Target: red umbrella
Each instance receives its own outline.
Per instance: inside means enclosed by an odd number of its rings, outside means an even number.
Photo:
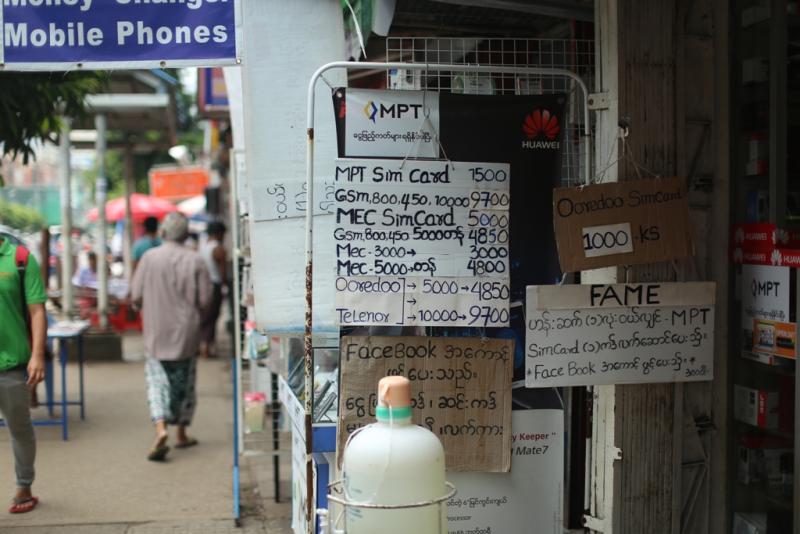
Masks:
[[[139,223],[149,216],[153,216],[160,219],[170,212],[177,211],[177,207],[169,201],[159,198],[137,193],[131,194],[131,200],[132,220]],[[115,222],[124,219],[125,215],[125,198],[121,197],[107,202],[105,211],[107,220]],[[98,217],[98,209],[95,207],[88,212],[87,217],[89,221],[96,221]]]

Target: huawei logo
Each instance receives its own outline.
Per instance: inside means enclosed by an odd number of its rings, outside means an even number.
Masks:
[[[780,251],[776,249],[772,253],[771,257],[771,261],[772,265],[778,265],[778,266],[782,265],[782,256]]]
[[[538,109],[533,111],[530,115],[526,116],[523,126],[523,130],[529,139],[534,139],[543,134],[549,140],[555,140],[561,130],[556,116],[552,114],[546,109],[540,110]]]

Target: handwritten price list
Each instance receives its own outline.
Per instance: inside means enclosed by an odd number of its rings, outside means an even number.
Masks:
[[[335,225],[333,235],[336,249],[337,303],[340,325],[383,324],[390,325],[508,326],[509,220],[509,166],[505,164],[425,161],[339,159],[334,173]],[[493,296],[481,296],[481,281],[495,282]],[[357,285],[379,282],[378,289],[366,295],[362,289],[352,285],[353,280]],[[434,288],[424,283],[422,278],[439,284]]]
[[[688,283],[684,284],[640,284],[553,286],[529,286],[527,295],[526,382],[527,387],[543,387],[635,383],[678,382],[709,380],[713,378],[714,285],[710,283]]]
[[[412,383],[412,405],[414,422],[436,433],[444,444],[448,471],[482,471],[503,472],[509,470],[511,447],[511,384],[514,349],[514,340],[466,338],[346,336],[341,339],[341,384],[338,435],[340,453],[350,433],[367,424],[374,422],[377,402],[376,385],[383,376],[406,376]]]

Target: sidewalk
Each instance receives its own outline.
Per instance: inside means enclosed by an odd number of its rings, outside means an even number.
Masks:
[[[37,427],[38,449],[36,493],[41,499],[39,507],[32,513],[14,516],[0,509],[0,532],[12,534],[104,534],[261,533],[280,534],[288,531],[290,504],[273,504],[271,462],[254,462],[246,458],[242,461],[243,501],[243,529],[235,528],[233,517],[232,484],[232,428],[231,377],[227,362],[212,360],[200,362],[198,369],[198,406],[191,432],[201,443],[195,448],[171,451],[165,463],[148,462],[145,457],[153,437],[146,404],[142,362],[90,363],[86,365],[86,421],[80,421],[78,407],[70,408],[70,441],[60,441],[60,427]],[[13,488],[13,459],[8,432],[0,429],[0,487]],[[77,368],[73,363],[69,369],[68,387],[72,397],[77,383]],[[47,416],[43,407],[34,410],[34,418]],[[280,473],[285,480],[288,476],[288,469]]]

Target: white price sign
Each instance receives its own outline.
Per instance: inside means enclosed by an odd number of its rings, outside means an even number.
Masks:
[[[596,257],[633,252],[633,242],[630,223],[616,224],[583,228],[582,233],[583,250],[586,258]]]
[[[447,478],[458,488],[458,493],[448,501],[448,524],[450,534],[483,533],[514,533],[535,532],[539,534],[562,534],[564,530],[562,521],[564,442],[564,416],[561,410],[532,409],[512,411],[512,454],[511,471],[507,473],[481,473],[447,472]]]
[[[339,159],[335,171],[335,219],[334,238],[338,279],[336,283],[338,320],[341,325],[375,325],[508,326],[510,169],[508,164],[425,161]],[[497,297],[482,298],[484,282],[497,289]],[[428,283],[437,283],[435,292]]]
[[[455,326],[494,327],[507,326],[509,322],[509,285],[507,281],[488,278],[453,277],[422,278],[389,276],[385,277],[336,277],[336,316],[340,325],[431,326]]]
[[[527,287],[526,332],[526,387],[540,387],[700,381],[713,379],[713,353],[715,284],[708,282],[688,283],[536,286]]]

